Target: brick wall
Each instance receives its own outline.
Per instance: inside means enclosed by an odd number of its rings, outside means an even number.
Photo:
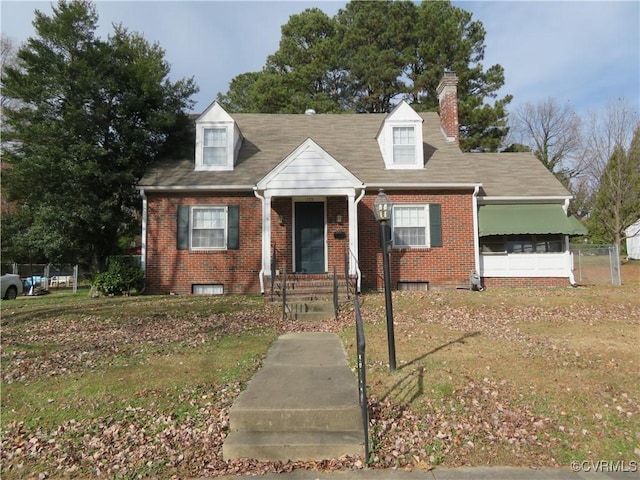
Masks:
[[[473,209],[471,191],[456,192],[449,191],[419,192],[402,192],[384,191],[394,204],[409,203],[426,204],[437,203],[441,205],[443,246],[429,248],[393,249],[390,256],[390,268],[392,289],[396,288],[398,282],[428,282],[430,287],[449,286],[454,287],[459,284],[468,285],[469,273],[475,268],[474,257]],[[375,220],[372,208],[377,192],[365,195],[360,204],[358,214],[360,223],[359,244],[359,264],[363,275],[362,284],[365,289],[383,290],[383,277],[382,256],[380,242],[380,226]]]
[[[565,287],[570,285],[568,278],[550,277],[543,277],[539,278],[533,277],[518,277],[510,278],[488,277],[484,277],[481,282],[485,288],[524,288],[547,287]]]
[[[164,194],[147,193],[147,255],[146,260],[147,292],[151,294],[191,294],[193,284],[223,284],[225,293],[260,294],[262,204],[250,191],[245,194],[226,194],[213,197],[209,194]],[[393,249],[390,258],[391,281],[394,290],[400,282],[417,283],[428,282],[430,288],[446,287],[453,288],[459,285],[468,285],[469,274],[475,267],[474,258],[473,208],[471,191],[435,191],[427,193],[416,191],[386,191],[393,203],[440,204],[442,219],[442,247]],[[177,212],[180,205],[240,205],[240,246],[239,250],[203,251],[177,250]],[[358,206],[359,230],[359,265],[363,276],[362,285],[364,289],[383,290],[382,254],[380,244],[380,227],[374,216],[372,208],[377,192],[367,193]],[[344,247],[349,245],[348,204],[346,197],[328,197],[326,201],[328,256],[329,274],[336,267],[339,274],[344,272]],[[272,203],[272,243],[276,245],[279,257],[278,268],[293,271],[293,206],[291,198],[273,198]],[[483,285],[488,288],[550,286],[567,286],[568,280],[564,278],[483,278]],[[338,223],[338,215],[342,216],[342,223]]]
[[[166,195],[147,193],[147,247],[146,266],[147,292],[151,294],[166,294],[170,293],[187,294],[192,293],[192,284],[223,284],[225,293],[259,293],[259,273],[261,266],[261,202],[252,193],[242,194],[227,194],[215,198],[206,194],[192,195]],[[240,205],[240,250],[203,251],[177,250],[177,210],[180,205]]]

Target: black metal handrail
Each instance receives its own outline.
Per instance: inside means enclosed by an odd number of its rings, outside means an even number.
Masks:
[[[334,315],[336,320],[338,319],[339,311],[339,295],[338,291],[339,285],[338,287],[337,269],[334,265],[333,274],[333,299]]]
[[[353,253],[349,247],[345,244],[344,251],[344,263],[345,281],[347,292],[347,298],[350,299],[351,298],[351,294],[355,295],[357,294],[357,290],[356,286],[358,282],[358,277],[357,273],[359,270],[359,263],[357,257]],[[349,261],[351,257],[355,264],[355,269],[356,273],[352,286],[351,279],[349,272]]]
[[[286,320],[287,308],[287,272],[286,263],[279,267],[278,264],[279,255],[283,255],[277,248],[275,243],[272,244],[271,267],[271,289],[270,291],[272,303],[274,300],[274,294],[276,277],[279,270],[281,273],[281,286],[280,290],[282,298],[282,320]]]
[[[274,302],[274,290],[275,280],[277,269],[277,253],[278,251],[275,244],[272,244],[271,264],[270,279],[271,284],[270,287],[270,291],[271,301]]]
[[[354,306],[356,325],[357,362],[359,400],[361,411],[365,441],[364,445],[365,449],[365,465],[368,465],[369,459],[369,420],[368,405],[366,383],[366,344],[363,323],[361,314],[359,297],[355,294],[354,299]]]

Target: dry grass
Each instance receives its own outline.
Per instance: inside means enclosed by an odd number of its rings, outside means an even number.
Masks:
[[[640,262],[623,265],[623,287],[602,287],[410,293],[394,293],[397,372],[388,372],[384,296],[366,295],[362,297],[367,337],[367,356],[374,469],[392,466],[426,468],[431,465],[565,465],[574,460],[637,460],[640,456],[640,352]],[[221,446],[228,430],[228,409],[272,341],[279,333],[312,329],[339,332],[355,365],[353,313],[345,311],[339,320],[310,325],[281,320],[278,309],[264,304],[260,298],[145,297],[89,299],[85,296],[53,295],[2,303],[2,478],[27,478],[41,474],[52,478],[87,478],[190,477],[291,470],[298,468],[336,469],[357,466],[352,458],[323,463],[274,464],[222,461]]]
[[[504,465],[547,465],[566,464],[575,459],[637,460],[640,455],[640,297],[640,282],[628,282],[622,287],[595,287],[524,290],[496,290],[479,293],[463,292],[394,293],[394,319],[398,370],[389,373],[384,303],[381,296],[365,296],[362,308],[366,326],[370,389],[376,402],[410,405],[409,424],[429,419],[431,435],[443,435],[443,452],[435,454],[428,438],[415,442],[405,439],[404,450],[385,444],[385,448],[394,451],[399,462],[419,463],[423,461],[453,465],[483,464]],[[495,434],[504,422],[516,423],[521,430],[512,430],[503,436]],[[637,264],[625,265],[623,274],[632,279],[640,270]],[[351,355],[355,355],[353,342],[349,342]],[[406,428],[401,417],[397,423]]]

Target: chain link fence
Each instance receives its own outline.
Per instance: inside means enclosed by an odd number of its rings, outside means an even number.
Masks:
[[[45,292],[60,290],[70,290],[75,293],[80,288],[90,288],[95,273],[91,270],[78,265],[64,264],[13,264],[2,264],[2,273],[11,273],[19,275],[23,279],[24,293],[28,295],[36,295]]]
[[[621,285],[620,260],[619,251],[616,245],[570,244],[570,250],[573,255],[573,268],[575,280],[578,284],[585,285]]]

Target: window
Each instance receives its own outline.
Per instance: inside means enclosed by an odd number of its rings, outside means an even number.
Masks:
[[[443,244],[442,237],[441,204],[394,204],[393,208],[391,225],[392,227],[392,238],[394,248],[424,248],[441,247]]]
[[[224,289],[223,285],[219,284],[192,284],[192,293],[196,295],[221,295],[224,293]]]
[[[191,249],[216,249],[225,248],[226,228],[226,209],[223,207],[215,207],[211,208],[205,207],[194,207],[192,210]]]
[[[228,164],[227,151],[227,128],[204,128],[203,151],[203,165],[210,166],[224,166]]]
[[[239,205],[215,206],[185,206],[178,206],[177,217],[177,250],[235,250],[239,249]]]
[[[393,225],[393,238],[394,246],[399,247],[421,247],[428,246],[427,241],[427,205],[415,206],[394,206],[392,223]]]
[[[393,127],[393,163],[396,165],[413,165],[416,163],[415,132],[415,127]]]
[[[563,246],[562,235],[544,234],[540,234],[532,235],[496,235],[480,237],[480,245],[482,253],[507,253],[511,254],[532,253],[563,253]]]

